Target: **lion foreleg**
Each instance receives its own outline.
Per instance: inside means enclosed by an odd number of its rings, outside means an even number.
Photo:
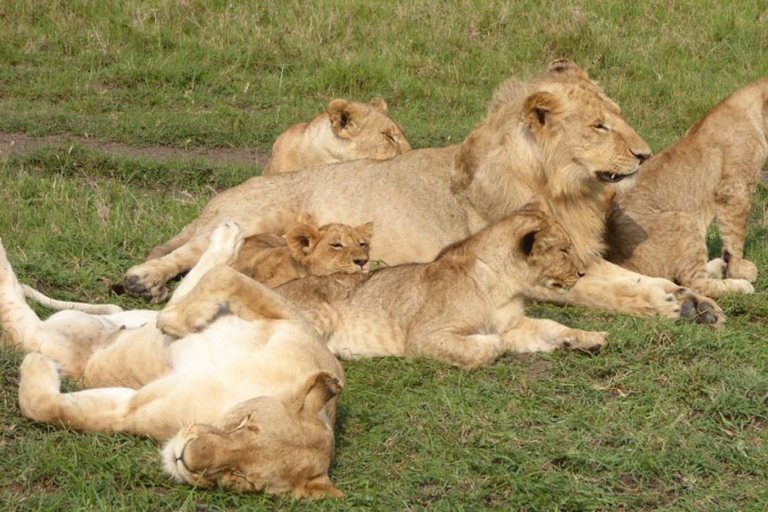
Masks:
[[[723,182],[716,194],[715,210],[716,214],[716,221],[719,227],[723,244],[722,251],[723,259],[726,263],[725,278],[743,279],[753,283],[757,277],[757,267],[750,261],[743,259],[743,248],[746,237],[748,219],[751,206],[751,189],[746,183],[727,183]],[[743,171],[749,174],[748,169]]]
[[[536,290],[536,298],[541,298],[599,309],[639,315],[659,314],[671,318],[694,318],[700,322],[719,326],[725,322],[725,316],[719,306],[712,300],[687,288],[682,287],[667,279],[645,276],[620,267],[604,260],[598,260],[587,268],[586,273],[571,290],[561,296]]]
[[[225,265],[220,265],[208,271],[191,291],[159,313],[157,326],[165,333],[177,337],[204,330],[220,313],[231,313],[245,320],[270,319],[288,319],[303,320],[301,314],[286,300],[270,289]]]
[[[559,349],[583,350],[597,352],[603,347],[607,336],[607,332],[586,331],[570,328],[552,320],[521,317],[517,325],[503,334],[503,339],[506,350],[510,352],[520,353],[539,352],[549,352]]]

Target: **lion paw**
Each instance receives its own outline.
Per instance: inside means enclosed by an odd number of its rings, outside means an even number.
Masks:
[[[707,277],[711,279],[721,279],[725,278],[726,274],[726,268],[727,266],[725,262],[722,258],[715,258],[707,263],[705,268],[706,270]]]
[[[693,319],[698,323],[708,324],[714,327],[720,327],[725,323],[726,317],[721,308],[713,300],[698,294],[687,288],[679,288],[675,293],[680,305],[679,317]]]
[[[577,350],[595,353],[599,353],[605,344],[608,332],[584,331],[576,329],[571,329],[563,338],[563,347],[570,350]]]
[[[748,281],[749,283],[756,281],[758,273],[756,265],[748,260],[743,259],[741,260],[729,262],[725,273],[725,277],[733,279],[740,279]]]
[[[159,303],[164,301],[168,296],[168,290],[163,280],[156,276],[151,268],[147,268],[148,264],[140,264],[131,268],[126,272],[124,280],[124,287],[127,292],[133,295],[139,296],[152,303]]]
[[[199,302],[192,304],[184,304],[167,307],[159,313],[157,320],[157,326],[163,333],[177,338],[181,338],[190,334],[200,332],[213,322],[222,312],[226,310],[226,304],[220,304],[212,302]]]
[[[60,367],[53,359],[39,352],[33,352],[26,355],[20,368],[19,403],[23,415],[36,421],[45,422],[55,421],[57,412],[54,401],[59,396],[60,388]]]
[[[245,236],[245,232],[237,223],[231,220],[228,220],[218,226],[211,234],[209,244],[205,252],[201,258],[210,259],[209,265],[213,266],[219,264],[232,264],[241,249]]]

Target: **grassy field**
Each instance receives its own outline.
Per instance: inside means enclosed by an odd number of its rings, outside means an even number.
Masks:
[[[0,132],[72,136],[74,141],[0,159],[0,236],[21,279],[60,299],[118,302],[125,307],[146,307],[132,298],[110,296],[109,285],[119,281],[124,271],[194,218],[212,194],[260,172],[257,166],[119,157],[88,149],[81,136],[143,147],[226,148],[263,153],[286,126],[315,116],[334,96],[362,100],[381,94],[416,148],[457,143],[482,119],[494,87],[511,75],[539,71],[553,58],[568,57],[582,65],[622,107],[626,118],[657,151],[677,138],[721,98],[750,81],[768,75],[768,6],[759,0],[712,4],[695,0],[520,2],[439,1],[401,2],[320,1],[313,6],[297,1],[246,3],[175,1],[118,2],[17,0],[0,5]],[[768,208],[768,187],[760,185],[745,253],[761,269],[754,296],[729,296],[719,301],[729,316],[728,325],[717,331],[687,323],[536,305],[530,311],[579,328],[608,330],[611,344],[598,356],[561,353],[507,358],[484,370],[462,371],[437,362],[387,359],[346,364],[348,385],[341,397],[333,482],[346,493],[345,500],[303,504],[288,497],[245,496],[175,485],[162,473],[155,443],[129,436],[79,435],[23,419],[16,401],[19,355],[0,348],[0,508],[7,510],[615,510],[765,510],[768,506],[768,300],[768,231],[762,217]]]

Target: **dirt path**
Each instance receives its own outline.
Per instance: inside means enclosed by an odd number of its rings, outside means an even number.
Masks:
[[[269,160],[269,153],[258,153],[242,149],[230,149],[224,148],[214,149],[198,148],[184,149],[162,146],[147,146],[143,147],[131,146],[101,139],[70,135],[37,137],[30,137],[23,133],[6,133],[0,132],[0,158],[11,155],[16,155],[35,150],[46,146],[71,144],[75,143],[103,153],[138,158],[146,158],[158,161],[179,160],[204,160],[216,163],[241,164],[257,164],[263,168]],[[768,184],[768,168],[764,167],[761,173],[761,181]]]
[[[268,162],[269,155],[238,149],[229,149],[225,148],[215,149],[198,148],[184,149],[161,146],[136,147],[95,138],[67,135],[60,136],[30,137],[23,133],[0,133],[0,157],[23,154],[43,147],[76,144],[104,153],[137,158],[146,158],[159,161],[178,160],[205,160],[217,163],[240,164],[257,164],[262,167]]]

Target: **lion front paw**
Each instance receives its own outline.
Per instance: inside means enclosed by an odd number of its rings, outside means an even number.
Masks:
[[[563,338],[563,347],[570,350],[576,350],[585,351],[593,353],[597,353],[601,351],[606,342],[608,332],[586,331],[575,329],[571,329]]]
[[[124,280],[124,287],[127,292],[133,295],[139,296],[153,303],[159,303],[164,301],[168,295],[168,291],[164,280],[155,275],[152,268],[148,268],[148,264],[141,264],[133,267],[126,272]]]
[[[698,294],[687,288],[678,288],[674,294],[678,300],[680,305],[679,316],[682,318],[689,318],[693,319],[698,323],[708,324],[714,327],[720,327],[725,323],[726,317],[723,311],[713,300]]]
[[[177,338],[181,338],[187,335],[200,332],[213,322],[222,312],[226,311],[226,304],[210,303],[199,302],[194,304],[181,304],[167,307],[159,313],[157,320],[157,326],[163,333]]]
[[[742,259],[737,261],[732,261],[728,263],[725,274],[726,278],[746,280],[751,283],[756,281],[758,273],[756,265],[748,260]]]

